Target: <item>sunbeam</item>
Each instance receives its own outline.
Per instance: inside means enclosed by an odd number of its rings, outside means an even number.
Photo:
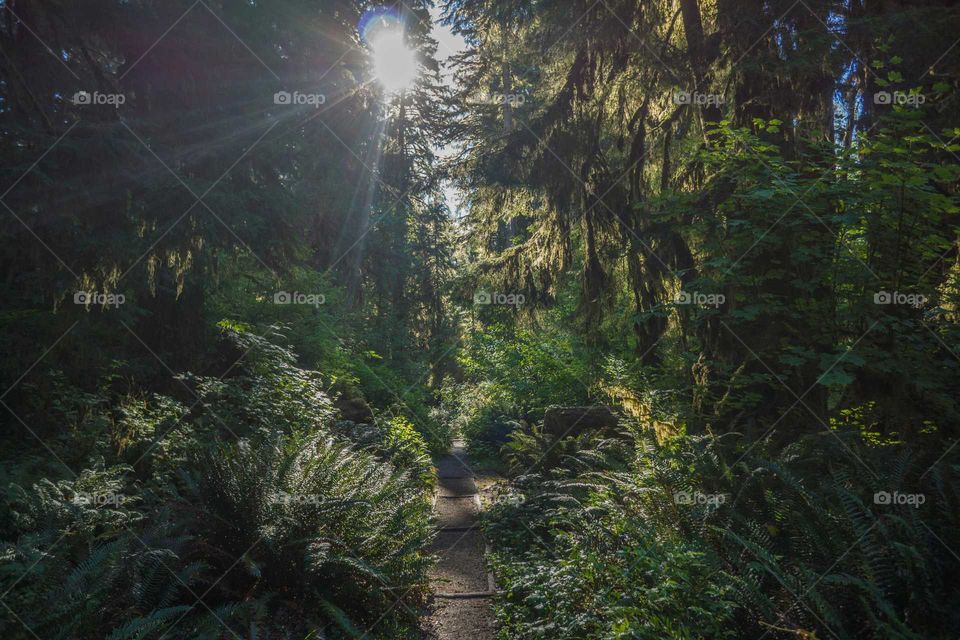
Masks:
[[[374,76],[388,94],[397,94],[411,87],[419,74],[416,52],[406,44],[403,32],[399,28],[380,31],[371,41],[371,47],[373,55]]]

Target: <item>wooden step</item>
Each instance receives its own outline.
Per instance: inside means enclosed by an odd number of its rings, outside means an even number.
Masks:
[[[435,593],[434,596],[438,598],[449,599],[472,599],[489,598],[497,595],[498,591],[483,591],[479,592],[449,593]]]

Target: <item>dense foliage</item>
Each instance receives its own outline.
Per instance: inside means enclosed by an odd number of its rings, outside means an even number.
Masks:
[[[398,626],[408,614],[393,607],[399,586],[422,583],[427,561],[420,549],[429,538],[429,485],[432,481],[426,442],[407,424],[370,425],[374,431],[358,441],[334,419],[334,408],[317,373],[295,367],[293,354],[255,335],[224,329],[224,348],[248,352],[229,378],[189,376],[183,381],[197,396],[193,407],[168,396],[138,397],[88,394],[63,382],[47,417],[64,426],[61,438],[48,440],[49,454],[7,465],[9,488],[3,528],[5,601],[24,626],[45,637],[154,638],[176,630],[175,637],[220,637],[225,630],[270,638],[325,629],[328,636],[373,624],[392,611],[382,627]],[[6,637],[21,637],[17,625],[5,627]]]
[[[740,436],[688,438],[660,447],[649,435],[633,434],[568,444],[562,461],[543,472],[524,471],[490,517],[489,533],[501,543],[495,561],[507,588],[500,608],[507,637],[554,638],[710,638],[777,637],[777,633],[816,634],[822,628],[829,637],[949,638],[955,633],[958,565],[950,550],[957,545],[958,484],[955,453],[931,468],[936,459],[903,449],[875,450],[858,442],[856,433],[811,434],[776,452],[767,444],[738,448]],[[890,495],[925,496],[923,502],[874,502],[877,486]],[[544,450],[527,442],[521,452],[538,460]],[[851,452],[871,469],[862,472],[848,464]]]
[[[0,636],[85,639],[412,637],[427,596],[433,457],[463,435],[476,462],[493,465],[507,478],[484,523],[501,592],[494,601],[502,638],[829,638],[947,639],[960,634],[960,447],[960,261],[956,216],[960,213],[959,10],[949,2],[658,0],[445,0],[441,2],[154,0],[0,0],[0,293],[5,303],[0,316]],[[377,72],[371,26],[396,26],[415,66],[410,86],[393,93]],[[454,81],[444,81],[430,13],[439,9],[466,49],[449,59]],[[616,416],[616,424],[579,424],[587,415]],[[447,206],[450,189],[464,196],[456,213]]]
[[[431,453],[449,446],[449,430],[435,409],[431,384],[449,373],[457,325],[446,298],[452,268],[450,228],[431,148],[445,123],[427,4],[414,2],[400,9],[357,2],[117,2],[0,2],[0,112],[2,280],[2,469],[0,633],[4,638],[348,637],[367,630],[375,637],[395,637],[414,623],[426,584]],[[419,80],[400,97],[387,96],[372,77],[370,46],[360,25],[380,19],[399,23],[418,60]]]
[[[496,453],[512,481],[487,524],[504,593],[497,607],[505,638],[950,638],[960,627],[953,610],[960,559],[956,531],[958,407],[958,157],[956,108],[960,57],[952,46],[960,13],[947,3],[802,2],[516,2],[450,0],[446,14],[472,45],[461,58],[459,132],[466,144],[452,168],[470,201],[464,221],[468,283],[526,303],[479,306],[460,358],[469,380],[459,383],[460,412],[474,451]],[[542,418],[550,405],[610,404],[622,409],[621,431],[584,432],[574,420],[557,433]]]

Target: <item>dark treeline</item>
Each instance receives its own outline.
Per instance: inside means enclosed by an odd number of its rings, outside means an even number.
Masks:
[[[448,0],[438,8],[467,47],[448,61],[455,82],[444,82],[428,2],[108,0],[101,2],[0,0],[0,223],[2,275],[0,633],[5,638],[79,639],[412,637],[425,598],[434,456],[462,433],[475,461],[497,468],[507,479],[484,525],[500,587],[495,610],[503,638],[955,638],[960,631],[960,411],[958,269],[960,15],[950,3],[822,2]],[[416,55],[416,80],[396,93],[378,76],[371,32],[393,24]],[[452,215],[443,192],[452,183],[464,196],[461,216]]]

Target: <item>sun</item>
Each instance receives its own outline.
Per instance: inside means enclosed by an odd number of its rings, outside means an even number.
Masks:
[[[406,44],[402,30],[397,29],[379,31],[370,43],[372,54],[374,76],[386,91],[391,94],[397,94],[411,87],[419,74],[416,52]]]

